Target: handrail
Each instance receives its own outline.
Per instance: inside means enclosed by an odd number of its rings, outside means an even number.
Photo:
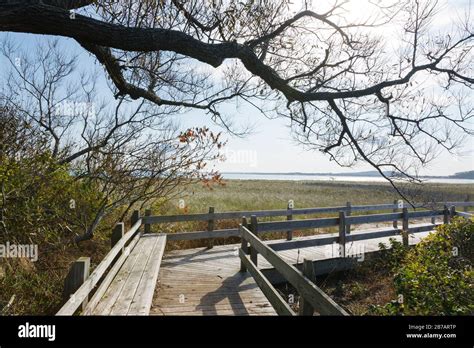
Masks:
[[[148,216],[142,217],[145,228],[155,223],[192,221],[213,221],[232,218],[241,218],[245,216],[267,217],[270,216],[289,216],[327,212],[344,212],[347,214],[346,218],[346,226],[368,223],[395,221],[403,219],[404,217],[402,212],[395,212],[399,209],[397,204],[387,204],[352,206],[349,204],[345,206],[335,207],[309,208],[285,210],[247,211],[214,213],[181,215],[157,216]],[[287,219],[286,221],[268,222],[259,223],[261,233],[280,232],[302,229],[318,228],[338,226],[340,222],[338,217],[331,217],[327,218],[323,218],[299,220]],[[212,228],[206,231],[182,232],[168,234],[168,241],[181,240],[190,240],[220,238],[235,237],[240,236],[238,228],[228,229],[219,229],[215,230]],[[445,210],[427,210],[409,211],[407,207],[407,218],[436,217],[434,216],[446,215]],[[391,213],[363,215],[351,215],[351,211],[391,210],[395,211]],[[444,207],[457,205],[466,207],[474,206],[474,202],[446,202]],[[418,204],[417,207],[425,207],[427,204]],[[287,237],[288,241],[293,238]],[[393,227],[396,228],[396,222]]]
[[[243,211],[236,211],[209,213],[191,214],[166,215],[160,216],[144,216],[142,219],[144,224],[152,224],[176,222],[204,221],[213,220],[241,219],[244,216],[249,216],[254,215],[258,217],[269,217],[288,216],[288,209],[280,209],[277,210]],[[341,211],[359,211],[382,210],[398,209],[398,204],[379,204],[377,205],[341,206],[333,207],[300,208],[291,210],[291,215],[305,215],[323,213],[337,213]],[[436,205],[440,206],[444,205],[465,207],[474,206],[474,202],[470,201],[471,202],[440,202],[425,204],[413,204],[417,208],[428,208]],[[403,206],[410,207],[405,202]]]
[[[121,254],[119,258],[113,265],[110,270],[100,284],[92,297],[87,304],[87,305],[82,314],[85,315],[91,315],[97,305],[100,301],[107,290],[109,286],[129,255],[131,250],[135,247],[139,240],[141,236],[140,234],[135,234],[129,245],[127,246],[128,252],[127,250]]]
[[[138,219],[128,232],[126,232],[123,236],[114,246],[84,282],[55,315],[73,315],[78,308],[87,298],[89,294],[94,288],[107,270],[125,246],[125,245],[137,232],[142,224],[142,220]]]
[[[267,256],[267,260],[274,266],[293,278],[295,282],[300,278],[292,273],[297,269],[284,262],[275,251],[284,250],[291,248],[330,244],[334,242],[342,243],[379,237],[402,234],[405,238],[407,234],[431,230],[437,224],[408,228],[408,218],[443,216],[445,223],[449,221],[449,217],[457,216],[470,217],[474,215],[467,212],[467,207],[474,206],[474,202],[446,202],[444,210],[429,210],[408,212],[408,208],[404,208],[402,213],[396,212],[392,213],[350,216],[345,216],[346,212],[354,211],[395,209],[399,206],[392,204],[388,204],[357,206],[351,206],[320,208],[291,209],[291,215],[310,214],[317,212],[339,211],[339,217],[301,220],[291,220],[276,222],[257,222],[256,216],[288,216],[288,210],[276,210],[253,212],[232,212],[168,216],[150,216],[140,217],[139,211],[135,211],[132,217],[132,227],[124,234],[122,222],[122,237],[112,243],[113,247],[91,274],[57,313],[57,315],[72,315],[88,298],[89,294],[97,285],[108,269],[112,266],[111,271],[118,269],[126,257],[123,253],[118,259],[119,254],[124,251],[125,245],[135,236],[141,225],[145,223],[145,232],[148,225],[157,221],[165,221],[169,218],[178,218],[173,221],[193,221],[241,217],[244,213],[251,213],[253,222],[259,233],[286,231],[290,229],[303,229],[336,226],[340,227],[339,235],[334,234],[330,235],[318,236],[310,240],[300,241],[291,241],[263,244],[260,239],[242,225],[237,229],[231,229],[176,233],[167,235],[169,240],[187,240],[209,238],[237,236],[247,236],[247,241],[252,242],[253,252],[258,252]],[[287,304],[281,303],[282,299],[271,287],[257,268],[252,266],[253,260],[246,255],[241,247],[241,260],[251,272],[264,293],[269,294],[279,301],[278,307],[280,314],[295,315]],[[394,221],[403,218],[403,229],[396,228],[388,230],[349,234],[346,230],[346,226],[374,222]],[[102,281],[100,287],[107,287],[106,283],[112,279],[113,275],[108,274]],[[93,297],[85,310],[89,312],[97,299]],[[455,205],[465,207],[465,212],[459,212],[455,210]],[[324,297],[324,293],[317,295]]]
[[[253,277],[255,281],[269,301],[277,313],[279,315],[292,316],[296,315],[296,314],[269,281],[251,260],[249,255],[246,255],[242,249],[239,249],[239,256],[242,262],[246,268]]]
[[[303,300],[303,305],[300,309],[300,314],[312,314],[312,308],[316,310],[321,314],[338,315],[349,315],[306,276],[305,270],[307,261],[311,269],[311,261],[305,260],[304,274],[295,267],[287,263],[278,255],[277,251],[338,243],[340,247],[341,257],[346,257],[346,243],[351,242],[395,235],[401,235],[405,246],[409,245],[408,233],[413,233],[429,231],[438,225],[432,220],[432,225],[409,227],[409,219],[413,218],[443,216],[444,223],[448,223],[454,215],[473,216],[469,213],[458,213],[453,205],[449,210],[446,205],[444,210],[432,210],[408,212],[407,207],[400,213],[377,214],[356,216],[347,216],[344,211],[339,212],[339,218],[330,218],[299,220],[292,220],[276,222],[258,222],[256,215],[251,217],[250,231],[247,227],[247,219],[243,218],[243,223],[239,227],[242,243],[239,253],[242,271],[248,270],[251,274],[278,314],[283,315],[295,315],[289,307],[278,294],[274,288],[257,268],[257,254],[261,255],[290,283],[297,289]],[[322,235],[306,240],[288,241],[265,244],[257,235],[264,233],[279,231],[286,231],[290,229],[305,229],[339,225],[339,233]],[[346,226],[375,222],[393,221],[403,219],[403,225],[401,229],[395,228],[379,231],[356,232],[351,235]]]
[[[339,233],[331,233],[311,236],[313,237],[309,239],[285,241],[277,240],[267,244],[273,251],[283,251],[293,249],[299,249],[318,246],[330,245],[339,241]],[[398,236],[404,231],[401,229],[395,229],[391,228],[386,230],[368,231],[364,231],[360,233],[353,233],[346,235],[346,242],[352,242],[392,236]],[[408,228],[407,233],[418,233],[430,231],[441,224],[430,224],[430,225]]]
[[[240,224],[239,229],[241,233],[242,239],[248,242],[254,250],[260,254],[290,283],[297,289],[303,299],[307,302],[317,311],[322,315],[347,315],[349,314],[294,266],[287,263],[273,250],[265,244],[254,234],[245,227]],[[244,249],[241,248],[239,252],[242,261],[247,264],[251,262],[246,254]]]
[[[455,215],[467,218],[470,218],[474,216],[474,214],[473,214],[466,212],[457,212],[456,210]]]
[[[340,222],[340,217],[336,218],[323,218],[315,219],[295,220],[271,222],[259,222],[258,225],[259,233],[264,233],[284,231],[291,229],[295,230],[298,229],[308,229],[339,226]],[[389,213],[385,214],[375,214],[367,215],[349,216],[345,217],[346,224],[355,225],[367,223],[386,222],[403,219],[404,217],[403,213]],[[441,216],[445,214],[445,210],[438,210],[434,211],[426,211],[408,212],[407,218],[428,217]]]

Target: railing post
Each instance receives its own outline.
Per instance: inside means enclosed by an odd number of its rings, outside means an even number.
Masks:
[[[393,209],[393,213],[397,213],[399,212],[398,205],[398,200],[394,200],[393,204],[397,207]],[[398,229],[398,220],[394,220],[393,223],[393,228]]]
[[[250,228],[251,232],[257,236],[258,238],[258,224],[256,215],[252,215],[251,218],[251,223]],[[258,254],[257,250],[252,246],[250,246],[250,254],[251,260],[257,267]]]
[[[289,221],[293,220],[292,209],[293,211],[293,202],[289,201],[287,207],[288,214],[287,217],[287,221]],[[287,240],[292,240],[292,230],[288,230],[287,233]]]
[[[122,238],[125,232],[125,227],[123,222],[118,222],[120,223],[116,223],[115,227],[113,229],[111,237],[111,248],[113,248],[118,241]]]
[[[210,232],[212,232],[213,231],[215,227],[215,223],[214,216],[215,208],[213,207],[209,207],[209,211],[208,211],[211,216],[211,217],[208,221],[208,226],[207,230]],[[210,238],[208,244],[208,248],[213,248],[214,244],[214,239],[212,238]]]
[[[248,241],[241,235],[241,248],[244,252],[244,253],[248,255],[249,253]],[[246,272],[247,270],[247,269],[243,261],[241,259],[240,267],[240,271],[242,272]],[[243,227],[247,228],[248,226],[247,220],[245,216],[243,217],[242,218],[242,227]]]
[[[130,221],[131,226],[135,225],[136,222],[140,220],[140,211],[138,210],[134,210],[131,216]]]
[[[151,224],[147,223],[145,224],[144,225],[144,232],[145,234],[150,233],[151,233]],[[152,213],[151,209],[146,209],[145,212],[145,216],[148,217],[152,215]]]
[[[449,222],[449,210],[447,205],[444,205],[443,215],[444,215],[443,223],[446,224],[450,223]]]
[[[346,215],[344,211],[340,211],[339,214],[339,242],[341,258],[346,256]]]
[[[408,208],[406,207],[404,207],[402,211],[403,216],[402,227],[402,237],[403,245],[405,246],[409,246],[408,232],[409,226],[409,221]]]
[[[79,288],[89,276],[90,268],[90,257],[81,257],[72,264],[70,269],[65,279],[64,283],[63,298],[64,302],[67,302],[70,298]],[[82,304],[83,311],[87,305],[88,301],[88,297],[86,297]]]
[[[304,259],[303,266],[303,270],[302,272],[304,276],[314,283],[315,282],[315,278],[314,265],[312,261],[307,259]],[[314,309],[309,302],[306,301],[300,293],[300,297],[299,314],[301,316],[313,316],[314,314]]]
[[[346,216],[351,216],[352,207],[351,202],[347,202],[346,205],[347,209],[346,210]],[[346,234],[350,234],[351,230],[351,226],[350,224],[346,224]]]
[[[470,202],[471,195],[470,197],[469,193],[466,197],[465,202]],[[463,210],[464,212],[468,212],[468,206],[466,205]]]
[[[450,209],[450,222],[452,218],[456,216],[456,208],[455,206],[451,206]]]

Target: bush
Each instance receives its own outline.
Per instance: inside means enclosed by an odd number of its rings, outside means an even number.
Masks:
[[[6,194],[0,193],[1,209],[0,243],[38,245],[39,259],[35,262],[22,258],[0,258],[0,315],[17,314],[23,315],[54,314],[62,300],[61,296],[64,278],[72,261],[79,256],[88,255],[100,255],[104,252],[100,246],[95,247],[92,253],[82,247],[69,244],[75,235],[83,233],[101,198],[100,194],[86,182],[76,180],[71,176],[67,167],[56,165],[54,161],[46,152],[39,155],[33,154],[27,158],[15,159],[3,159],[0,163],[0,186]],[[71,209],[70,202],[74,198],[75,209]]]
[[[373,312],[377,314],[434,315],[474,315],[474,273],[472,267],[474,256],[474,221],[463,218],[455,217],[450,225],[441,225],[435,233],[431,234],[413,248],[408,250],[401,259],[398,267],[392,267],[395,272],[394,285],[401,301],[393,301],[382,307],[373,308]]]
[[[11,115],[0,107],[0,185],[0,243],[36,245],[38,249],[38,260],[34,262],[25,258],[8,258],[0,257],[0,315],[13,314],[54,314],[61,302],[61,295],[64,277],[72,261],[79,256],[103,254],[102,242],[91,251],[82,249],[91,245],[79,246],[69,244],[76,235],[82,234],[93,218],[102,198],[100,191],[89,182],[84,180],[77,180],[66,165],[58,165],[49,148],[45,146],[42,136],[36,133],[16,115]],[[75,209],[71,209],[71,200],[74,200]]]

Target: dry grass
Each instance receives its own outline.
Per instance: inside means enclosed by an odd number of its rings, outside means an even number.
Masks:
[[[236,180],[228,180],[224,186],[214,187],[212,190],[199,184],[190,187],[184,196],[164,205],[152,207],[153,214],[160,215],[207,213],[210,206],[215,207],[215,212],[232,211],[255,210],[286,209],[288,200],[294,200],[295,208],[335,206],[344,206],[348,200],[354,205],[390,203],[399,198],[393,188],[387,183],[347,182],[299,181]],[[415,195],[417,201],[464,201],[468,193],[474,197],[474,185],[468,184],[459,185],[447,184],[426,184],[422,188],[404,187]],[[167,233],[206,230],[207,222],[188,222],[184,223],[165,224],[153,226],[153,230]],[[168,249],[200,247],[208,245],[208,241],[181,241],[169,243]],[[235,228],[239,224],[238,220],[217,221],[215,229]],[[238,238],[217,239],[214,244],[235,243],[239,242]],[[326,217],[332,214],[321,214],[317,215],[295,216],[295,218]],[[179,199],[183,199],[186,205],[185,209],[178,208]],[[336,228],[329,228],[318,231],[321,233],[334,232]],[[313,232],[295,232],[293,236],[304,235]],[[260,220],[277,220],[282,218],[268,218]],[[272,238],[277,236],[267,235],[266,238]]]
[[[207,212],[209,206],[215,206],[216,212],[223,211],[286,209],[288,199],[294,199],[296,208],[332,206],[344,205],[348,200],[355,204],[370,204],[391,202],[398,197],[388,184],[380,183],[314,182],[279,181],[245,181],[233,180],[227,182],[225,186],[216,187],[212,190],[196,184],[190,188],[182,198],[186,201],[187,213],[200,213]],[[90,256],[93,269],[110,249],[109,237],[115,218],[110,216],[92,241],[87,241],[77,246],[67,246],[52,249],[49,254],[41,254],[38,262],[33,265],[29,263],[0,264],[0,309],[4,308],[10,299],[15,295],[13,303],[4,314],[54,314],[61,306],[61,294],[64,277],[71,263],[80,256]],[[464,200],[467,194],[474,194],[474,185],[462,185],[432,184],[423,188],[421,198],[439,200]],[[377,278],[377,273],[373,273],[367,284],[372,297],[371,303],[384,303],[391,290],[384,287],[385,282],[382,274]],[[171,233],[181,231],[206,230],[207,222],[188,223],[153,226],[153,230]],[[344,296],[341,300],[354,313],[363,313],[367,306],[362,302],[353,302],[348,294],[357,295],[357,285],[351,285],[350,279],[344,283]],[[154,214],[166,215],[184,213],[178,207],[178,199],[167,204],[153,207]],[[208,245],[208,241],[189,241],[185,242],[168,243],[170,248],[188,248]],[[221,221],[216,224],[216,229],[234,228],[239,224],[238,220]],[[237,237],[213,241],[216,244],[240,242]],[[327,292],[336,291],[337,287],[331,288],[333,283],[328,282]],[[376,299],[380,293],[380,302]]]
[[[354,270],[334,273],[324,276],[317,277],[316,284],[336,302],[352,315],[363,315],[367,313],[372,305],[384,305],[392,300],[396,297],[395,289],[393,285],[393,276],[385,269],[378,267],[374,267],[370,264],[367,264]],[[288,300],[293,310],[297,313],[299,309],[299,297],[298,292],[291,284],[285,283],[277,286],[277,289],[284,299]]]
[[[294,200],[296,208],[309,207],[318,207],[344,205],[347,201],[351,201],[353,205],[389,202],[399,198],[391,186],[387,183],[353,182],[296,181],[241,180],[228,180],[225,186],[220,186],[210,190],[198,184],[191,187],[182,198],[184,199],[189,213],[207,212],[209,206],[214,206],[217,211],[250,210],[277,209],[285,209],[289,199]],[[411,193],[417,193],[417,198],[427,200],[464,200],[467,194],[474,194],[474,184],[426,184],[420,189],[411,189]],[[162,207],[160,211],[169,214],[180,213],[178,206],[178,199]]]
[[[340,305],[353,315],[363,315],[367,313],[371,305],[380,305],[382,306],[397,297],[393,283],[393,275],[386,269],[375,267],[367,267],[364,269],[358,269],[354,271],[349,271],[334,275],[330,275],[318,284],[334,301]]]

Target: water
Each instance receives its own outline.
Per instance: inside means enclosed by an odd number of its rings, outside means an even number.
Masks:
[[[376,182],[386,182],[386,179],[381,177],[359,176],[349,176],[351,175],[343,176],[317,175],[305,174],[292,175],[284,174],[258,174],[236,173],[225,173],[223,174],[224,179],[255,180],[277,180],[300,181],[331,181]],[[435,178],[430,178],[428,179],[421,179],[425,182],[432,183],[461,184],[474,184],[474,180],[466,179]]]

